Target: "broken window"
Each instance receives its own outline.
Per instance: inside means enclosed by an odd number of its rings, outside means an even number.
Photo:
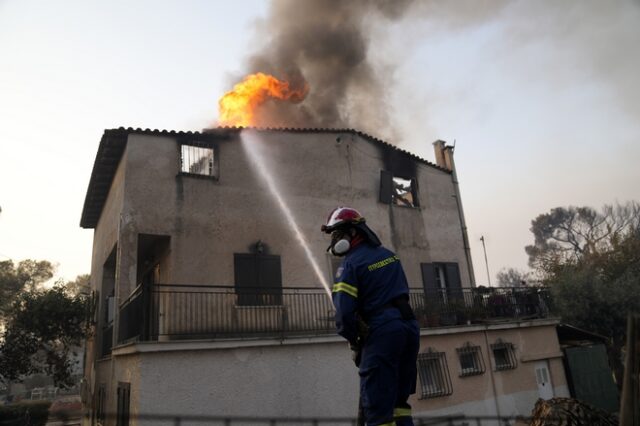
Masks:
[[[495,366],[495,370],[497,371],[501,370],[514,369],[517,367],[517,359],[515,355],[515,349],[512,343],[503,342],[499,339],[496,343],[491,345],[491,347],[493,354]]]
[[[181,144],[181,172],[187,174],[216,177],[214,148],[207,143],[190,142],[189,144]]]
[[[461,371],[459,376],[469,376],[483,374],[485,371],[485,365],[483,360],[480,346],[474,346],[468,343],[456,350],[459,358]]]
[[[382,170],[381,172],[380,191],[380,201],[386,204],[391,204],[408,207],[418,207],[419,205],[417,193],[418,195],[417,181],[414,177],[400,176],[394,174],[388,171]]]
[[[429,351],[418,355],[418,369],[421,386],[421,399],[450,395],[452,394],[452,385],[447,364],[445,352],[437,352],[430,348]]]

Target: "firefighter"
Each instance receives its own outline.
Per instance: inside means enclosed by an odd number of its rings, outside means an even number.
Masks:
[[[409,396],[415,392],[417,371],[416,364],[419,347],[419,328],[409,303],[408,284],[399,259],[394,253],[383,247],[377,235],[366,225],[364,217],[357,210],[347,207],[338,207],[331,212],[326,223],[320,230],[331,235],[331,243],[327,250],[336,256],[345,257],[336,274],[332,292],[333,301],[336,309],[336,331],[348,341],[354,353],[354,361],[359,368],[361,405],[367,425],[384,425],[413,426]]]

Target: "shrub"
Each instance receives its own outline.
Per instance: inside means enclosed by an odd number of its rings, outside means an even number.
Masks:
[[[46,424],[48,417],[48,410],[51,403],[50,401],[22,401],[22,402],[1,406],[0,407],[0,424],[18,424],[27,426],[43,426]]]

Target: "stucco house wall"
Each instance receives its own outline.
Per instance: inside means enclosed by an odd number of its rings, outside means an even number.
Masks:
[[[122,295],[135,289],[135,264],[137,233],[170,235],[171,253],[164,268],[169,283],[233,285],[233,253],[246,253],[260,239],[271,253],[281,255],[284,286],[315,287],[319,285],[297,240],[262,178],[244,149],[259,149],[267,167],[283,194],[327,279],[331,276],[325,253],[327,238],[318,230],[333,207],[340,205],[351,205],[361,210],[386,245],[400,255],[411,286],[422,286],[420,262],[445,261],[458,262],[463,286],[470,283],[463,247],[454,188],[450,173],[422,163],[412,162],[418,182],[420,207],[412,208],[383,204],[378,201],[381,170],[388,168],[380,148],[360,136],[337,133],[308,133],[264,132],[243,140],[241,132],[215,143],[219,167],[217,179],[202,179],[180,174],[180,144],[175,138],[134,133],[129,135],[124,158],[127,180],[120,232],[123,258],[120,263]]]
[[[131,404],[139,413],[172,416],[183,414],[219,417],[233,417],[354,418],[358,401],[358,376],[345,343],[339,336],[278,340],[265,339],[246,341],[139,343],[121,346],[113,351],[119,366],[115,374],[117,381],[132,382]],[[478,325],[446,330],[421,330],[421,353],[431,347],[446,353],[452,384],[452,395],[420,400],[420,380],[411,402],[415,416],[439,416],[470,413],[474,415],[528,415],[539,395],[531,362],[523,361],[523,353],[517,348],[518,365],[514,370],[494,371],[491,367],[491,354],[486,342],[498,336],[505,341],[532,341],[531,332],[547,338],[547,342],[538,344],[551,357],[560,347],[554,340],[556,320],[538,320],[530,322],[497,326]],[[456,350],[467,341],[481,346],[487,367],[485,373],[477,376],[459,377],[459,363]],[[555,396],[569,396],[564,374],[551,374]],[[550,364],[562,369],[560,358],[550,358]],[[139,424],[164,424],[156,419]]]
[[[457,188],[450,172],[355,131],[219,131],[191,134],[121,129],[101,144],[86,203],[100,207],[99,213],[83,212],[82,226],[95,228],[91,274],[93,288],[100,293],[97,336],[89,342],[86,375],[93,397],[99,385],[106,384],[106,411],[115,414],[117,382],[131,383],[131,413],[298,417],[352,417],[357,406],[357,377],[344,341],[334,336],[244,340],[126,342],[115,346],[111,354],[101,358],[98,352],[104,315],[104,264],[115,258],[115,296],[118,308],[139,285],[139,234],[169,236],[167,251],[161,256],[157,284],[234,286],[234,253],[250,253],[258,240],[264,243],[266,252],[281,256],[283,287],[321,288],[297,239],[247,150],[256,150],[279,187],[327,281],[332,282],[331,261],[325,252],[329,239],[318,230],[333,207],[346,204],[359,209],[386,246],[398,253],[412,288],[423,286],[421,262],[457,262],[463,287],[468,287],[474,281],[467,263]],[[553,357],[558,343],[549,337],[553,327],[534,323],[514,326],[423,330],[422,347],[436,346],[447,353],[455,392],[450,396],[427,400],[414,399],[416,413],[434,414],[466,411],[481,414],[521,412],[537,391],[523,360],[518,371],[491,378],[488,344],[498,337],[511,339],[523,353],[550,356],[550,368],[560,395],[565,384],[562,365]],[[416,178],[419,207],[409,208],[379,202],[381,170]],[[181,174],[181,144],[204,140],[214,144],[216,178]],[[465,340],[484,347],[487,374],[459,379],[455,370],[455,349]],[[115,168],[102,206],[90,198],[100,191],[111,166]],[[108,149],[122,152],[106,159],[99,156]],[[538,348],[530,339],[548,342],[550,349]],[[120,320],[116,309],[114,345]],[[169,317],[170,310],[159,312]]]
[[[429,347],[438,352],[445,352],[453,391],[451,395],[414,401],[414,413],[433,416],[448,415],[467,413],[496,416],[529,415],[536,401],[540,396],[536,380],[535,361],[548,361],[554,395],[568,398],[569,392],[562,362],[562,356],[555,328],[558,322],[554,320],[536,320],[492,325],[476,325],[423,331],[421,343],[421,352],[426,352]],[[486,371],[481,375],[462,376],[459,357],[456,350],[467,343],[480,348]],[[491,346],[499,340],[514,344],[517,368],[496,371]]]

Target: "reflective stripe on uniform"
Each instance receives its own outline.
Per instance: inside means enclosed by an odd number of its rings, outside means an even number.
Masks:
[[[409,408],[395,408],[394,411],[393,416],[394,414],[394,418],[405,417],[409,417],[413,414],[411,414],[411,409]]]
[[[396,422],[394,421],[392,422],[390,422],[378,425],[379,426],[396,426]]]
[[[332,291],[333,293],[342,292],[346,293],[354,297],[355,298],[357,298],[358,294],[358,289],[355,287],[351,285],[344,282],[339,282],[335,284],[334,285]]]

